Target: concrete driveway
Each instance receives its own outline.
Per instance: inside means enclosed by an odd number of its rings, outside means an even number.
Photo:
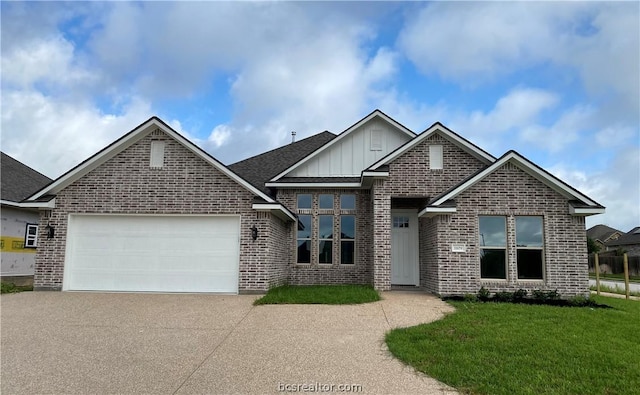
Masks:
[[[453,309],[437,298],[419,293],[399,292],[383,293],[384,300],[376,303],[344,306],[310,305],[288,305],[252,306],[255,296],[78,293],[60,292],[26,292],[18,294],[3,295],[1,299],[1,389],[3,394],[36,393],[180,393],[233,393],[252,394],[312,390],[325,393],[333,384],[333,392],[387,393],[452,394],[454,390],[402,364],[390,355],[383,341],[384,333],[394,327],[413,325],[438,319]]]

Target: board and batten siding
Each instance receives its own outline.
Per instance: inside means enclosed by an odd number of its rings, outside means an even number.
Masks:
[[[373,119],[355,130],[354,130],[331,146],[289,173],[287,177],[353,177],[360,176],[362,171],[411,139],[408,135],[381,119]]]

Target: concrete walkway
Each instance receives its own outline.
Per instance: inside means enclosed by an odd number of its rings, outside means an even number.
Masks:
[[[69,293],[55,292],[26,292],[1,297],[1,391],[6,394],[37,393],[150,393],[155,394],[230,393],[253,394],[286,392],[296,386],[297,392],[304,392],[302,385],[312,385],[316,393],[333,385],[333,393],[361,389],[360,393],[419,394],[455,394],[454,390],[402,364],[389,354],[383,340],[384,333],[395,327],[414,325],[439,319],[453,308],[433,296],[413,292],[386,292],[382,302],[344,306],[310,305],[289,305],[251,306],[255,296]]]
[[[601,279],[599,284],[613,288],[618,288],[624,291],[625,287],[624,281],[620,281],[612,280],[606,279],[608,280]],[[631,292],[640,292],[640,283],[630,282],[629,284],[629,288]],[[596,286],[596,279],[590,279],[589,282],[590,286]]]

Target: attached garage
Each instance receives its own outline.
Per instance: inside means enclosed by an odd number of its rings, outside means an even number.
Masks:
[[[221,215],[87,215],[73,214],[69,216],[63,290],[165,292],[207,292],[238,293],[238,282],[240,235],[240,217]]]

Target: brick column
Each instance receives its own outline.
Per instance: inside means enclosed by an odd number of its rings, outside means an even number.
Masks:
[[[391,204],[390,195],[384,192],[382,187],[385,182],[382,180],[376,180],[373,186],[373,258],[374,262],[373,269],[374,285],[375,289],[383,291],[391,289],[391,231],[390,227],[391,221]]]

